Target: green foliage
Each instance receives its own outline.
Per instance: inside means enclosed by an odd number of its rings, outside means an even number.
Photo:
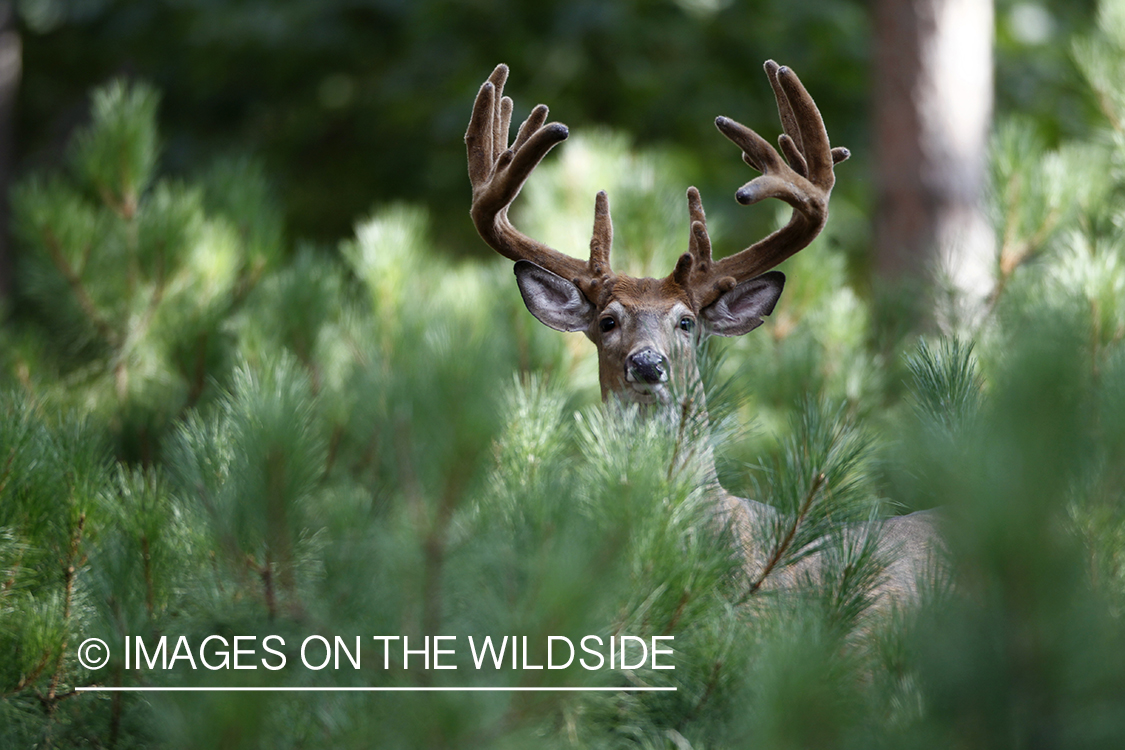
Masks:
[[[992,148],[993,182],[995,192],[993,221],[1001,240],[998,274],[1003,281],[1021,264],[1050,246],[1060,227],[1072,226],[1076,215],[1089,215],[1092,208],[1104,205],[1106,194],[1112,187],[1111,174],[1103,168],[1110,155],[1104,147],[1093,144],[1069,144],[1054,151],[1048,151],[1036,136],[1029,121],[1011,120],[1001,125]]]
[[[429,213],[403,204],[375,210],[334,253],[304,245],[289,253],[263,170],[238,158],[217,164],[189,183],[160,176],[152,90],[115,84],[95,96],[94,120],[72,146],[70,171],[28,180],[15,201],[28,311],[7,324],[0,409],[0,745],[11,747],[852,747],[1118,746],[1125,735],[1125,648],[1118,623],[1125,604],[1125,362],[1119,150],[1116,134],[1046,149],[1023,126],[1007,126],[995,141],[995,213],[1009,260],[979,329],[959,338],[914,338],[849,284],[845,256],[828,240],[790,260],[787,296],[761,332],[702,352],[711,418],[596,404],[596,362],[586,341],[542,329],[524,311],[507,262],[452,263],[437,246]],[[607,135],[579,139],[526,190],[530,217],[560,245],[587,235],[589,180],[613,187],[623,265],[664,274],[680,241],[668,223],[683,212],[684,163]],[[652,666],[540,669],[473,661],[467,638],[527,638],[527,663],[545,664],[551,638],[672,637],[674,671]],[[945,572],[920,582],[918,599],[891,604],[874,596],[895,561],[879,512],[936,507],[946,537]],[[123,660],[124,637],[198,645],[209,636],[256,638],[255,670],[160,668]],[[141,694],[76,692],[90,687],[448,687],[613,688],[599,692],[488,692]],[[716,453],[724,482],[769,505],[744,551],[712,474]],[[361,667],[304,668],[299,644],[310,634],[362,645]],[[403,648],[439,634],[458,637],[451,670],[423,669]],[[115,657],[96,670],[79,662],[79,643],[101,637]],[[265,636],[283,637],[286,664],[275,671],[259,661]],[[371,636],[397,635],[385,654]],[[1121,54],[1100,41],[1094,55]]]
[[[474,91],[498,62],[511,64],[519,118],[541,99],[578,134],[606,125],[636,133],[647,145],[669,143],[694,154],[698,178],[727,198],[745,176],[737,152],[709,125],[716,115],[728,115],[778,133],[776,110],[760,65],[770,55],[796,67],[836,126],[833,136],[853,146],[861,141],[868,29],[864,7],[852,0],[782,4],[660,0],[640,4],[626,0],[470,3],[435,0],[403,3],[344,0],[261,0],[251,3],[222,0],[98,0],[74,3],[57,0],[22,0],[15,5],[21,17],[25,60],[18,130],[27,140],[27,154],[51,153],[51,135],[70,119],[87,90],[125,68],[168,92],[164,121],[169,138],[167,162],[179,174],[234,148],[252,151],[267,162],[288,210],[287,219],[297,235],[336,241],[374,200],[423,203],[435,214],[457,213],[466,200],[463,137]],[[435,227],[442,238],[458,238],[454,253],[474,251],[471,223],[448,221]],[[842,197],[853,188],[842,184],[836,193]]]
[[[13,357],[13,364],[41,388],[41,398],[98,409],[113,422],[124,451],[150,461],[161,433],[179,415],[206,395],[208,380],[227,368],[233,355],[229,320],[260,275],[279,256],[277,218],[261,185],[245,167],[246,191],[236,202],[230,197],[243,187],[216,179],[209,191],[156,176],[156,93],[146,86],[115,82],[93,94],[93,122],[75,136],[70,163],[73,176],[32,177],[16,189],[13,199],[16,232],[24,248],[19,271],[29,320],[42,330],[32,345]]]
[[[1093,26],[1099,4],[1098,0],[1044,0],[1033,2],[1022,0],[999,0],[995,5],[995,92],[997,112],[1005,116],[1016,115],[1033,121],[1038,134],[1052,146],[1086,134],[1092,122],[1098,118],[1096,98],[1083,81],[1083,76],[1069,48],[1070,41],[1075,35],[1085,33]]]
[[[932,425],[935,433],[943,433],[953,438],[976,417],[980,406],[981,394],[981,382],[972,354],[973,345],[954,338],[943,338],[934,349],[923,339],[919,341],[917,352],[907,358],[907,366],[912,376],[913,407],[919,419]]]
[[[774,521],[766,546],[781,568],[792,565],[822,550],[831,540],[832,530],[842,524],[857,523],[872,515],[874,497],[869,476],[870,442],[842,410],[822,403],[805,403],[794,416],[790,432],[782,439],[779,454],[754,477],[754,496],[784,511]]]
[[[1088,501],[1074,486],[1094,474],[1119,506],[1122,487],[1102,462],[1090,400],[1088,370],[1073,323],[1040,320],[1039,336],[1022,338],[995,377],[978,419],[961,432],[959,457],[940,445],[918,454],[920,483],[905,483],[901,491],[945,498],[951,515],[950,545],[964,595],[945,600],[917,621],[915,656],[927,710],[910,733],[916,743],[926,736],[939,747],[959,735],[952,722],[971,722],[982,744],[1041,741],[1062,746],[1100,746],[1120,741],[1123,716],[1109,706],[1119,703],[1122,694],[1120,630],[1104,598],[1110,591],[1090,581],[1087,540],[1065,531],[1068,515]]]
[[[158,98],[154,90],[144,87],[131,87],[121,80],[97,91],[92,98],[92,127],[78,135],[73,142],[73,168],[80,181],[107,205],[122,214],[131,215],[136,212],[140,196],[152,181],[157,159],[156,115]]]
[[[624,137],[604,132],[571,137],[557,156],[537,169],[536,179],[527,185],[520,203],[521,223],[532,236],[539,237],[547,244],[578,256],[587,251],[593,217],[593,198],[599,190],[605,190],[610,198],[615,227],[613,264],[616,271],[639,277],[662,277],[669,274],[686,246],[687,204],[685,191],[688,184],[684,162],[665,152],[636,153]]]

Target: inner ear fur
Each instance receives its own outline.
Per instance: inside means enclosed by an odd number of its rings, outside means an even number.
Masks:
[[[584,331],[589,328],[595,315],[595,309],[578,287],[572,282],[527,260],[520,260],[515,263],[514,270],[519,288],[526,307],[539,321],[553,329],[561,331]]]
[[[761,325],[763,316],[771,314],[783,290],[785,279],[784,274],[776,271],[771,271],[737,285],[722,295],[714,302],[700,312],[709,333],[722,336],[736,336],[745,334]]]

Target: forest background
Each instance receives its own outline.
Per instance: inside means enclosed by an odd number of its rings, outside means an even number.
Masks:
[[[872,249],[876,232],[873,29],[890,2],[591,2],[24,0],[0,4],[0,175],[11,201],[2,263],[7,315],[0,340],[0,745],[7,747],[340,747],[395,746],[872,747],[1119,746],[1125,734],[1125,474],[1125,205],[1124,11],[1120,2],[995,3],[995,118],[982,203],[996,233],[991,292],[971,325],[946,326],[933,280],[881,277]],[[740,208],[729,197],[751,174],[709,123],[723,113],[772,138],[780,126],[761,62],[768,57],[795,68],[821,108],[834,145],[846,145],[826,235],[783,267],[790,280],[778,311],[761,331],[706,353],[718,463],[725,486],[792,512],[798,526],[759,530],[787,564],[820,550],[832,564],[787,595],[756,595],[708,515],[682,436],[598,407],[595,360],[585,340],[544,330],[523,310],[508,264],[482,245],[469,222],[463,136],[475,90],[498,61],[510,64],[517,118],[543,100],[574,134],[539,169],[519,201],[520,221],[530,234],[577,255],[588,240],[594,192],[609,190],[618,234],[615,267],[664,276],[687,239],[685,187],[701,188],[717,246],[733,250],[764,234],[785,215],[778,207]],[[365,671],[209,674],[82,666],[75,651],[85,637],[251,635],[439,634],[676,635],[677,670],[487,674],[484,685],[677,687],[674,694],[143,695],[77,692],[86,686],[337,685],[453,686],[465,674]],[[888,618],[869,599],[885,560],[833,531],[833,523],[936,507],[949,515],[953,593],[937,582],[917,607]]]

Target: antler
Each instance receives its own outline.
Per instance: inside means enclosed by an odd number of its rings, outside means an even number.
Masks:
[[[510,70],[500,63],[480,88],[465,137],[468,155],[468,171],[473,190],[471,215],[478,232],[488,245],[505,257],[515,261],[526,260],[575,283],[589,299],[596,299],[598,290],[604,288],[613,277],[609,262],[612,228],[607,197],[603,190],[596,198],[594,230],[589,261],[585,262],[555,250],[523,234],[512,225],[508,218],[508,209],[532,171],[554,146],[568,137],[568,127],[558,122],[546,123],[548,107],[542,104],[537,105],[520,127],[514,143],[509,147],[508,142],[513,101],[502,93]]]
[[[792,70],[768,60],[764,67],[774,91],[784,132],[778,139],[788,164],[768,142],[751,129],[725,117],[716,117],[716,127],[742,150],[744,162],[763,173],[736,191],[737,201],[746,206],[768,198],[780,198],[794,209],[788,225],[743,250],[713,263],[704,212],[698,191],[693,187],[687,192],[691,227],[688,252],[681,256],[671,277],[693,295],[699,308],[705,307],[737,284],[766,272],[808,245],[821,231],[826,221],[829,196],[834,183],[833,166],[851,156],[846,148],[831,148],[822,118],[813,100]]]

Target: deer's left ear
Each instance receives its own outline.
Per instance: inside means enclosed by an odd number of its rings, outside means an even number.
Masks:
[[[514,270],[523,299],[528,310],[541,322],[551,328],[561,331],[585,331],[592,323],[595,311],[593,306],[574,283],[527,260],[520,260],[515,263]]]
[[[772,271],[736,285],[699,313],[702,318],[709,333],[722,336],[737,336],[747,333],[762,324],[762,317],[771,314],[782,292],[785,278],[781,272]]]

